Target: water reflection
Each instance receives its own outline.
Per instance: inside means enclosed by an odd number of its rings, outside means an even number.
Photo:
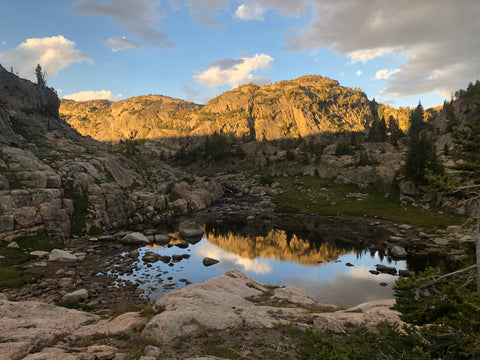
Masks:
[[[279,229],[272,229],[265,236],[242,235],[237,233],[229,232],[225,234],[221,234],[214,230],[206,234],[206,237],[210,243],[214,244],[230,253],[236,254],[243,258],[251,259],[258,258],[271,258],[286,261],[293,261],[302,264],[309,265],[337,260],[339,256],[356,251],[353,246],[342,248],[326,242],[318,243],[313,242],[303,239],[298,236]]]
[[[373,236],[383,236],[372,231],[365,233],[356,229],[349,231],[327,224],[317,224],[314,229],[310,223],[302,227],[297,220],[296,227],[297,231],[292,231],[288,223],[282,223],[283,228],[274,224],[254,224],[243,222],[217,224],[210,222],[204,222],[205,237],[199,242],[184,249],[173,245],[179,241],[173,240],[169,246],[152,246],[139,249],[140,257],[132,274],[122,276],[133,281],[137,281],[151,299],[159,298],[168,291],[184,287],[187,281],[193,283],[202,282],[222,274],[231,269],[238,269],[250,277],[269,284],[290,285],[296,286],[318,301],[348,306],[354,305],[367,301],[393,297],[392,287],[396,278],[390,275],[373,275],[368,271],[374,269],[376,264],[395,266],[399,269],[406,269],[407,265],[405,261],[393,262],[376,250],[367,248],[346,238],[353,236],[357,239]],[[152,251],[162,255],[191,255],[177,262],[166,264],[160,261],[151,264],[141,261],[146,251]],[[221,260],[218,264],[208,267],[203,266],[202,261],[205,256]],[[178,239],[178,234],[171,234],[174,238]]]

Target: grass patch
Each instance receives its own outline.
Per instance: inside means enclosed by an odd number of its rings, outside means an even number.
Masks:
[[[28,283],[33,283],[37,281],[41,278],[41,274],[36,274],[25,271],[23,269],[15,267],[8,267],[0,266],[0,290],[8,288],[18,288],[23,286]]]
[[[79,236],[84,235],[86,222],[87,209],[91,205],[86,194],[82,195],[77,193],[72,190],[65,190],[64,197],[72,200],[74,205],[74,210],[71,219],[71,223],[70,232],[72,236],[75,235]]]
[[[55,305],[62,307],[68,308],[69,309],[73,309],[86,311],[90,311],[92,308],[93,307],[89,305],[84,303],[69,301],[61,301],[63,302],[59,302]]]
[[[444,228],[450,225],[459,225],[465,221],[465,216],[446,213],[441,213],[431,210],[424,210],[409,204],[401,206],[398,191],[382,192],[369,192],[363,191],[353,184],[337,184],[332,180],[309,176],[300,176],[295,178],[277,178],[276,180],[280,185],[282,192],[275,197],[274,201],[279,212],[296,213],[317,213],[323,215],[335,215],[340,214],[345,215],[378,217],[383,219],[420,226],[430,229]],[[360,192],[366,195],[361,200],[347,195]]]
[[[0,289],[21,287],[25,284],[37,281],[42,276],[25,271],[20,267],[15,266],[32,258],[30,252],[39,250],[44,251],[50,251],[56,248],[63,248],[63,244],[45,233],[44,233],[30,237],[26,236],[15,238],[14,240],[19,246],[19,248],[8,248],[9,241],[0,241],[0,256],[4,257],[0,259]]]

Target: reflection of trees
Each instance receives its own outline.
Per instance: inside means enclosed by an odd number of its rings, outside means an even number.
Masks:
[[[266,236],[246,236],[230,232],[223,234],[216,234],[214,230],[206,234],[207,240],[225,250],[245,258],[267,257],[282,260],[288,260],[308,265],[335,260],[341,255],[347,254],[355,251],[354,247],[344,248],[339,248],[329,243],[316,244],[300,238],[294,234],[289,234],[283,230],[271,229]]]

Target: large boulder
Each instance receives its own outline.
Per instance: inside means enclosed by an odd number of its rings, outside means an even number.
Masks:
[[[397,245],[398,246],[393,246],[390,250],[390,254],[393,258],[400,259],[405,259],[407,255],[407,254],[406,250],[402,247]]]
[[[180,223],[179,228],[179,235],[185,238],[196,238],[201,237],[204,233],[204,231],[202,227],[193,221],[187,220]]]
[[[146,236],[139,232],[133,232],[124,236],[120,241],[121,243],[130,245],[132,244],[139,245],[143,245],[148,244],[151,242],[150,241]]]
[[[67,302],[83,302],[88,299],[89,295],[87,290],[85,289],[80,289],[73,292],[65,294],[62,298],[62,301]]]
[[[58,249],[53,249],[50,253],[48,261],[54,261],[67,262],[76,261],[80,260],[74,255],[67,251]]]

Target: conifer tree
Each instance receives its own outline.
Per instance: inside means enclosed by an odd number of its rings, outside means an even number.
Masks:
[[[441,174],[443,170],[437,159],[434,140],[432,135],[429,134],[423,121],[424,115],[423,107],[420,103],[411,115],[410,120],[410,126],[408,134],[408,148],[406,157],[405,172],[405,177],[418,185],[427,183],[426,175],[428,171],[434,174]]]
[[[36,69],[35,67],[35,72],[37,83],[38,86],[42,88],[46,87],[46,78],[45,80],[46,75],[44,71],[42,69],[40,65],[41,64],[37,64]]]

